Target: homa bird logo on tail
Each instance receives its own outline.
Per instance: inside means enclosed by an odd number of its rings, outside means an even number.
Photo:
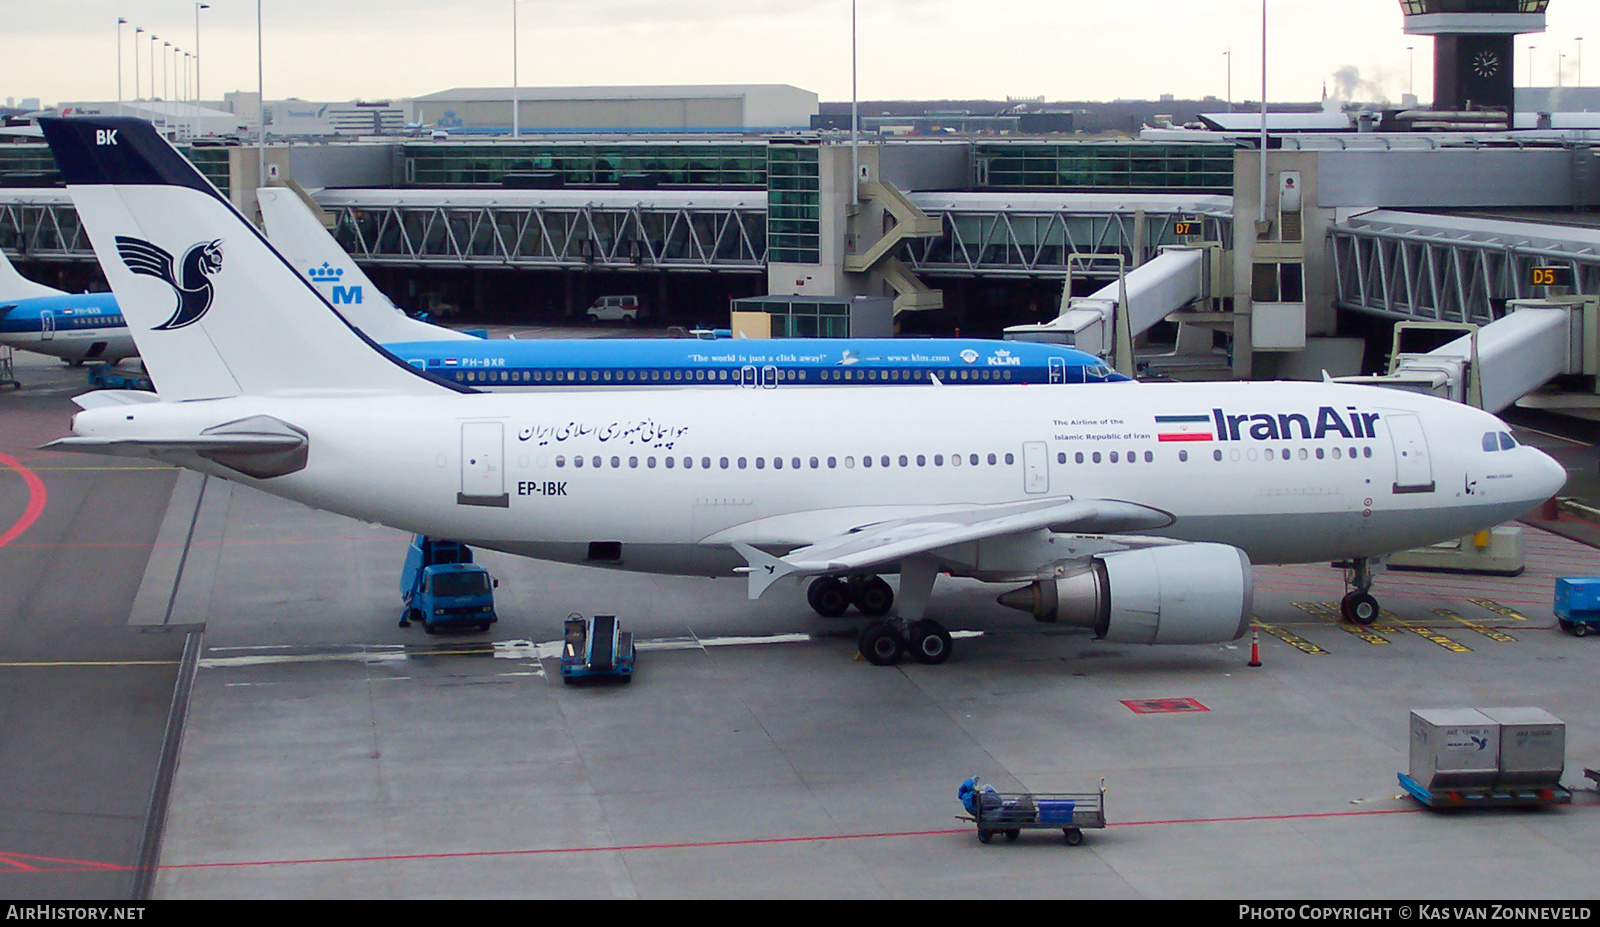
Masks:
[[[159,278],[171,286],[177,297],[177,307],[172,316],[153,330],[170,330],[184,327],[199,321],[209,309],[213,300],[213,284],[209,278],[219,272],[222,266],[221,239],[195,244],[189,248],[181,260],[181,279],[175,271],[175,263],[171,254],[154,243],[126,236],[115,236],[117,251],[125,266],[134,274]]]

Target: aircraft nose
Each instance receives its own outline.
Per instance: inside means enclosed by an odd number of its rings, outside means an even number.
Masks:
[[[1529,469],[1532,501],[1543,502],[1553,497],[1563,489],[1568,479],[1568,474],[1565,468],[1551,456],[1536,449],[1529,448],[1536,456]]]

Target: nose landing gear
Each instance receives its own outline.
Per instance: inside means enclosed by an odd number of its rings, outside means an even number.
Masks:
[[[1365,626],[1372,625],[1379,615],[1380,607],[1376,599],[1369,594],[1374,578],[1375,566],[1380,562],[1370,558],[1358,558],[1346,572],[1347,583],[1356,587],[1342,598],[1340,605],[1341,616],[1358,625]]]

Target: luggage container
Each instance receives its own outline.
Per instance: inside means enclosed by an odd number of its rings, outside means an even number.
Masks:
[[[1453,788],[1485,788],[1493,785],[1498,773],[1499,748],[1497,724],[1477,710],[1470,708],[1414,709],[1410,716],[1410,757],[1408,769],[1410,778],[1426,789]]]
[[[1496,786],[1558,786],[1565,769],[1565,725],[1562,721],[1543,709],[1531,707],[1480,708],[1481,713],[1498,724],[1500,748]]]
[[[1411,716],[1410,772],[1397,775],[1403,789],[1427,808],[1442,810],[1476,807],[1535,807],[1571,803],[1571,793],[1558,782],[1564,768],[1564,724],[1547,712],[1536,708],[1449,708],[1412,711]]]

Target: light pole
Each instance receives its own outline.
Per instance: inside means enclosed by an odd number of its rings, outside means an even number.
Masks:
[[[162,121],[164,130],[171,129],[171,96],[169,86],[168,55],[166,51],[172,48],[171,42],[163,40],[162,63],[163,91],[162,109],[163,117]]]
[[[157,48],[156,43],[160,41],[158,36],[150,32],[151,46],[151,51],[149,56],[150,82],[152,101],[153,102],[155,98],[155,60],[157,53]]]
[[[199,134],[201,119],[201,108],[200,101],[201,97],[200,76],[200,33],[199,29],[200,19],[199,14],[201,10],[210,8],[209,4],[195,2],[195,41],[194,64],[194,92],[195,114],[195,135]]]
[[[1258,221],[1264,225],[1267,218],[1266,200],[1267,196],[1268,139],[1267,116],[1268,112],[1267,95],[1268,29],[1267,0],[1262,0],[1262,10],[1261,15],[1262,27],[1261,84],[1261,119],[1259,145],[1260,149]]]
[[[122,73],[121,40],[122,27],[127,22],[125,18],[117,17],[117,76],[116,80],[117,92],[117,110],[119,116],[123,115],[122,94]]]
[[[851,142],[851,177],[850,186],[852,207],[859,206],[859,180],[860,176],[859,157],[859,112],[857,86],[858,75],[857,64],[857,7],[856,0],[851,0],[851,51],[852,73]]]
[[[133,44],[135,61],[134,62],[135,90],[135,100],[140,99],[139,80],[139,72],[138,59],[140,36],[144,31],[141,27],[136,27],[135,34],[135,40]]]
[[[265,120],[264,77],[262,27],[262,7],[261,0],[257,0],[258,66],[258,144],[257,148],[258,160],[258,188],[265,186],[266,171],[264,158]]]
[[[517,6],[518,0],[511,0],[513,19],[513,84],[512,107],[513,139],[520,139],[520,103],[518,67],[518,27]]]
[[[1407,46],[1408,56],[1408,94],[1415,97],[1414,71],[1414,46]]]
[[[1231,48],[1224,51],[1226,74],[1226,101],[1228,110],[1231,114],[1232,108],[1231,77],[1232,76],[1231,65]]]
[[[1556,75],[1557,80],[1556,84],[1559,89],[1563,86],[1563,80],[1564,60],[1566,56],[1564,52],[1558,52]]]
[[[1583,37],[1580,36],[1576,38],[1577,48],[1577,81],[1576,86],[1583,87],[1582,70],[1582,47]]]

